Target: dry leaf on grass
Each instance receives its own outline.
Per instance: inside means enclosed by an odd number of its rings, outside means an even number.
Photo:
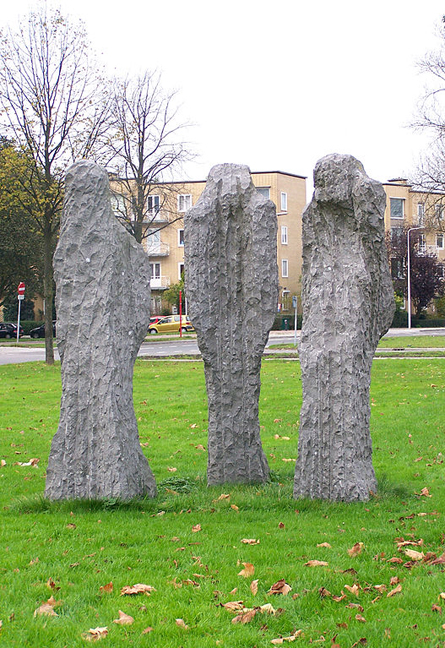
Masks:
[[[346,589],[350,592],[356,596],[358,596],[359,595],[360,587],[358,584],[355,584],[351,586],[347,585],[345,585],[345,589]]]
[[[349,549],[348,550],[348,555],[352,557],[357,555],[361,553],[363,549],[364,545],[363,542],[357,542]]]
[[[39,615],[54,616],[58,616],[54,609],[55,606],[61,605],[62,601],[57,601],[51,596],[48,600],[37,608],[34,612],[34,617]]]
[[[46,585],[49,589],[56,590],[56,591],[60,589],[60,587],[56,586],[56,584],[52,578],[50,577],[46,583]]]
[[[256,545],[260,543],[260,540],[258,539],[249,539],[245,538],[241,540],[241,543],[251,545]]]
[[[100,586],[99,590],[100,592],[111,593],[113,590],[113,584],[114,583],[110,582],[103,586]]]
[[[113,623],[121,625],[130,625],[134,623],[134,618],[120,610],[118,611],[119,617],[120,618],[113,620]]]
[[[183,619],[179,618],[178,617],[175,621],[176,625],[181,628],[187,630],[189,629],[189,626],[185,623]]]
[[[226,494],[222,493],[219,497],[212,501],[215,502],[225,500],[230,500],[230,494]]]
[[[329,597],[331,596],[331,592],[324,587],[320,587],[318,591],[321,598]]]
[[[132,586],[124,586],[121,590],[120,596],[129,595],[135,595],[143,593],[149,596],[152,591],[156,591],[156,589],[149,585],[139,583]]]
[[[406,549],[404,552],[407,557],[414,561],[419,561],[423,559],[424,558],[424,554],[423,552],[419,552],[415,550],[410,549]]]
[[[386,585],[382,584],[378,584],[380,585],[374,585],[373,587],[380,593],[382,593],[386,591],[387,590]]]
[[[142,632],[143,636],[145,634],[147,634],[153,631],[153,628],[149,626],[143,630]]]
[[[291,642],[295,641],[303,632],[300,628],[299,630],[297,630],[291,635],[287,637],[283,637],[271,640],[272,645],[281,645],[285,642]]]
[[[387,594],[387,597],[391,597],[399,593],[401,593],[402,589],[402,585],[400,584],[399,583],[396,587]]]
[[[355,617],[356,620],[364,623],[365,621],[366,623],[366,620],[362,615],[358,614]]]
[[[177,471],[177,468],[175,467],[167,467],[167,469],[169,472],[173,472],[172,473]]]
[[[432,495],[430,493],[428,488],[426,487],[425,487],[420,491],[419,495],[421,496],[428,497],[432,497]]]
[[[229,505],[232,507],[230,508],[237,512],[239,512],[239,507],[233,504]]]
[[[257,594],[258,590],[258,579],[254,580],[253,580],[250,585],[250,589],[251,593],[255,596]]]
[[[107,627],[96,627],[98,628],[91,629],[86,633],[84,633],[81,635],[84,640],[91,641],[97,641],[107,636],[108,635],[108,631]]]
[[[316,547],[321,548],[332,548],[332,547],[328,542],[324,542],[316,545],[318,546]]]
[[[247,578],[253,576],[255,571],[255,568],[253,564],[248,562],[244,562],[241,564],[245,567],[237,574],[245,578]]]
[[[200,532],[202,529],[200,524],[199,524],[192,526],[192,532],[197,533],[195,532]]]
[[[238,611],[244,609],[244,606],[243,601],[230,601],[224,604],[221,604],[221,606],[228,610],[233,612]]]
[[[0,467],[2,467],[2,468],[6,466],[6,462],[3,458],[0,462]]]
[[[437,613],[442,614],[442,607],[436,604],[433,604],[431,608],[432,611],[435,612],[439,612]]]
[[[303,565],[311,567],[325,566],[328,566],[328,563],[325,561],[314,560],[310,560]]]
[[[248,609],[244,610],[233,619],[232,618],[232,623],[235,624],[240,623],[244,624],[249,622],[253,619],[257,612],[257,608],[251,608],[253,609]]]
[[[268,594],[273,595],[281,594],[283,595],[287,595],[292,589],[292,587],[288,585],[285,581],[285,579],[280,579],[280,580],[273,584],[270,589],[269,588]]]

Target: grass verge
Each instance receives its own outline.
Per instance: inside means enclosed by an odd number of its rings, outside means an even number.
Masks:
[[[44,475],[51,439],[57,427],[60,395],[60,369],[39,363],[0,366],[3,390],[0,414],[1,445],[0,612],[0,646],[85,647],[89,629],[108,628],[102,645],[129,646],[261,648],[301,630],[294,645],[316,642],[348,648],[354,645],[409,647],[418,644],[445,646],[441,593],[445,591],[444,565],[433,561],[445,551],[443,521],[445,490],[442,453],[444,445],[443,405],[445,382],[442,360],[384,360],[374,363],[371,390],[371,427],[379,492],[368,503],[346,504],[291,499],[297,445],[301,388],[299,363],[268,359],[263,366],[260,411],[263,444],[272,472],[272,481],[265,485],[205,487],[207,407],[202,363],[136,362],[133,393],[141,443],[156,477],[160,493],[155,500],[50,503],[43,499]],[[271,603],[276,613],[258,612],[233,624],[236,615],[221,605],[240,600],[249,609]],[[151,585],[156,592],[120,596],[122,588],[139,583]],[[282,578],[293,589],[286,595],[268,595],[271,586]],[[59,604],[51,607],[58,616],[33,615],[52,595]],[[129,625],[117,624],[120,609],[135,620]]]

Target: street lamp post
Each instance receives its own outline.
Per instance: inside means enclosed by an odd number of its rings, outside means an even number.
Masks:
[[[408,329],[411,329],[411,273],[410,250],[410,233],[415,230],[423,229],[423,227],[413,227],[408,229],[407,234],[407,290],[408,312]]]

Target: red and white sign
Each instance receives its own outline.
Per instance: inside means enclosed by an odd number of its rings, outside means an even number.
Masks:
[[[18,286],[18,294],[20,295],[24,295],[25,291],[25,284],[24,282],[20,282]]]

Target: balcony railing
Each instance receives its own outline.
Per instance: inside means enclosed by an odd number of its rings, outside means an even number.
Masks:
[[[146,246],[145,246],[147,254],[151,257],[158,256],[169,256],[170,252],[169,244],[164,242],[156,241],[150,241],[151,236],[146,239]]]
[[[170,285],[170,277],[162,276],[161,277],[157,277],[151,278],[150,283],[151,290],[152,289],[167,289]]]

